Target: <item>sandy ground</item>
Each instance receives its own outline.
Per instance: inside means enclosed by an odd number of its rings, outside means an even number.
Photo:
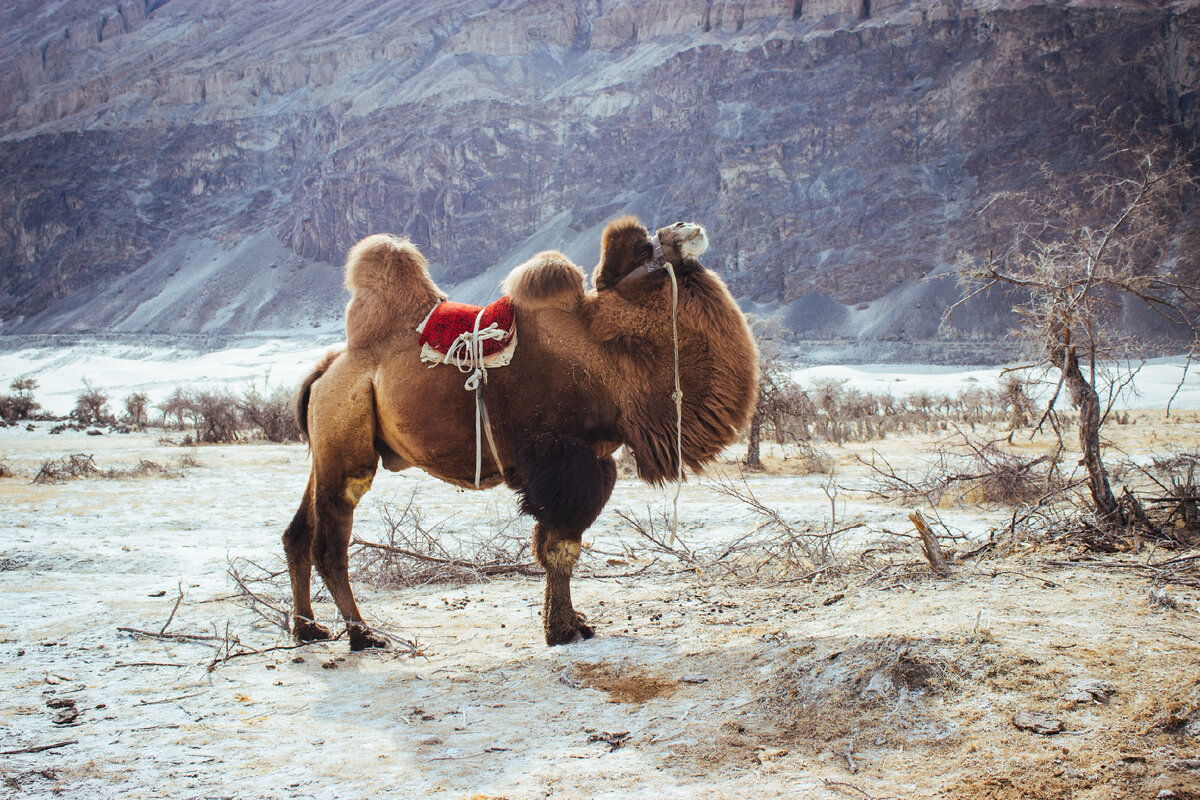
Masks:
[[[670,496],[623,478],[606,513],[586,537],[588,569],[574,582],[575,600],[598,628],[596,639],[551,649],[540,641],[541,580],[523,576],[467,585],[387,589],[355,581],[360,604],[378,627],[408,644],[386,652],[350,653],[344,640],[297,647],[236,598],[229,563],[260,577],[283,569],[279,537],[295,506],[308,469],[304,446],[246,445],[185,449],[158,443],[159,434],[50,436],[46,425],[0,431],[0,460],[18,473],[0,482],[0,797],[336,798],[396,797],[499,798],[1105,798],[1200,797],[1200,626],[1194,590],[1167,585],[1173,608],[1150,604],[1151,584],[1133,571],[1065,563],[1072,553],[1045,548],[956,566],[949,578],[934,578],[908,540],[892,541],[894,569],[817,581],[743,580],[639,566],[648,562],[615,512],[668,508]],[[447,537],[497,526],[515,513],[506,489],[469,494],[410,472],[381,476],[357,515],[356,533],[377,540],[384,530],[373,498],[416,503]],[[908,531],[907,508],[872,501],[851,490],[866,478],[854,457],[878,449],[905,466],[916,467],[938,436],[902,436],[831,451],[842,488],[834,504],[840,525],[862,522],[843,545],[848,560],[887,530]],[[693,480],[681,496],[681,536],[693,548],[715,545],[746,533],[756,520],[746,507]],[[789,521],[827,525],[831,507],[819,475],[751,474],[746,485]],[[1167,420],[1149,413],[1109,430],[1131,458],[1197,447],[1200,423],[1194,411]],[[43,460],[72,453],[91,453],[100,469],[130,468],[149,458],[177,476],[30,484]],[[940,512],[951,527],[978,540],[1009,513],[950,506]],[[1047,714],[1063,728],[1050,736],[1021,729],[1029,714]],[[256,584],[264,599],[286,600],[279,577]],[[122,629],[157,632],[198,637],[157,639]]]

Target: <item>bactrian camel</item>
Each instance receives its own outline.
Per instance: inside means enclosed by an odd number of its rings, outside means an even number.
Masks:
[[[534,518],[534,553],[546,573],[543,625],[547,644],[561,644],[593,636],[593,630],[572,605],[570,581],[584,534],[608,501],[617,475],[613,454],[622,444],[631,450],[640,479],[655,484],[676,480],[678,471],[671,279],[661,264],[669,261],[677,279],[677,338],[682,397],[682,462],[698,472],[739,436],[754,408],[758,381],[756,348],[744,317],[721,279],[695,258],[708,244],[700,225],[679,223],[658,230],[659,256],[648,230],[634,217],[623,217],[607,225],[591,290],[585,290],[583,271],[559,252],[542,252],[512,271],[503,285],[515,312],[516,344],[509,365],[488,371],[482,393],[495,448],[482,447],[480,487],[506,484],[520,495],[520,511]],[[330,638],[331,630],[315,621],[310,596],[311,566],[316,566],[348,627],[351,650],[386,646],[386,639],[363,623],[347,574],[353,510],[370,487],[379,464],[392,471],[414,466],[457,486],[475,487],[477,450],[475,393],[464,390],[464,375],[452,367],[422,364],[417,327],[446,297],[430,279],[425,258],[406,238],[374,234],[350,249],[344,279],[352,295],[346,310],[346,345],[327,354],[302,384],[297,403],[299,424],[310,442],[312,467],[301,505],[283,538],[294,598],[294,634],[300,641]]]

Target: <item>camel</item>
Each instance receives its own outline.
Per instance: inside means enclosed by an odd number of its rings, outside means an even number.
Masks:
[[[508,365],[488,370],[482,393],[494,446],[482,448],[480,489],[505,483],[519,494],[521,511],[533,518],[534,553],[546,576],[542,625],[548,646],[593,637],[594,631],[572,605],[570,581],[584,535],[610,497],[617,473],[613,454],[622,444],[631,449],[639,478],[656,485],[675,480],[679,471],[670,278],[657,264],[654,239],[636,218],[626,216],[607,224],[591,291],[585,291],[583,270],[556,251],[541,252],[512,271],[502,285],[515,312],[517,344]],[[412,466],[460,487],[476,487],[476,393],[466,390],[460,370],[420,363],[417,327],[445,297],[429,277],[426,260],[408,239],[374,234],[350,249],[344,278],[351,295],[346,311],[346,345],[327,354],[300,386],[296,417],[310,445],[312,468],[300,506],[283,537],[293,594],[294,636],[303,642],[331,638],[331,630],[315,621],[310,596],[311,567],[315,564],[348,628],[350,650],[387,647],[387,639],[363,623],[348,577],[348,551],[355,507],[372,484],[379,463],[392,472]],[[756,401],[758,356],[747,322],[721,279],[695,258],[708,244],[702,226],[678,222],[657,231],[662,259],[673,266],[678,282],[677,336],[682,395],[682,462],[695,473],[700,471],[745,429]]]

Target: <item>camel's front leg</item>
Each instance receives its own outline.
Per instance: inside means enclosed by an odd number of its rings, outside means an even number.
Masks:
[[[517,460],[521,478],[518,488],[522,495],[521,508],[537,520],[534,530],[534,548],[537,561],[547,570],[543,622],[547,645],[556,645],[593,637],[594,631],[572,605],[570,579],[580,551],[582,534],[596,519],[611,494],[616,476],[616,465],[611,457],[597,459],[591,447],[584,441],[564,440],[551,436],[531,436],[517,448]]]
[[[594,636],[594,630],[586,624],[585,618],[575,610],[572,604],[570,582],[572,573],[580,551],[581,533],[571,534],[555,530],[538,523],[534,529],[534,542],[536,558],[546,570],[546,580],[543,616],[543,626],[547,645],[564,644]]]

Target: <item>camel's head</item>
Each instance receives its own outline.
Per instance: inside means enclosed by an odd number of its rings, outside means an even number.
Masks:
[[[611,289],[624,281],[632,281],[658,274],[664,263],[670,263],[678,273],[701,269],[697,257],[707,249],[707,236],[702,226],[695,223],[679,222],[659,229],[653,238],[635,216],[624,216],[610,223],[603,233],[601,258],[593,274],[593,283],[597,290]]]

